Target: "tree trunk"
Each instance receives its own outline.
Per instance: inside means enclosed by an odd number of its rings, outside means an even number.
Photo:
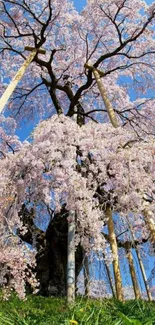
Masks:
[[[0,112],[1,114],[7,102],[11,96],[16,87],[23,76],[26,70],[36,55],[39,50],[40,49],[31,48],[31,52],[18,71],[5,91],[0,99]],[[45,51],[41,54],[45,54],[46,51]]]
[[[85,296],[89,297],[90,295],[90,276],[89,263],[89,259],[87,255],[85,253],[84,258],[84,284]]]
[[[122,301],[124,300],[123,293],[122,282],[120,270],[119,264],[118,251],[117,243],[115,234],[114,230],[114,226],[113,221],[112,214],[110,206],[107,206],[106,212],[106,216],[108,219],[108,225],[109,239],[114,259],[113,260],[113,266],[115,282],[116,292],[116,296],[118,300]]]
[[[91,70],[92,70],[93,73],[96,80],[97,85],[101,95],[106,109],[111,123],[113,126],[113,127],[117,128],[119,125],[117,120],[116,115],[113,108],[111,103],[107,95],[106,89],[105,88],[100,77],[100,75],[104,76],[104,73],[96,69],[92,66],[86,63],[85,66],[87,68]]]
[[[68,228],[68,240],[67,259],[67,301],[69,304],[74,303],[75,299],[75,213],[74,211],[70,211],[69,213]]]
[[[51,216],[51,220],[46,231],[45,232],[38,229],[34,224],[34,219],[35,215],[34,211],[28,211],[24,205],[21,212],[20,212],[22,220],[24,224],[28,228],[28,232],[24,235],[20,234],[21,239],[32,245],[34,236],[35,238],[37,253],[36,257],[37,263],[35,271],[40,284],[39,290],[39,294],[46,296],[54,295],[55,296],[66,296],[67,292],[67,247],[68,225],[67,219],[68,215],[68,211],[63,206],[60,213],[55,214]],[[83,249],[79,246],[78,246],[75,253],[75,280],[80,272],[83,265]]]
[[[138,247],[136,246],[135,248],[136,252],[140,267],[142,275],[146,290],[149,302],[150,301],[152,301],[152,298],[148,283],[147,284],[147,279],[144,266],[142,261]]]
[[[134,245],[134,246],[136,253],[137,257],[140,267],[143,279],[147,294],[149,302],[150,301],[152,301],[152,297],[151,294],[147,280],[147,279],[144,266],[142,261],[138,246],[136,245]],[[128,224],[132,238],[134,244],[135,241],[135,237],[134,232],[130,224],[128,217],[127,218]]]
[[[67,212],[63,210],[61,214],[55,215],[50,222],[45,235],[46,240],[45,245],[40,252],[39,246],[37,250],[38,251],[37,256],[37,269],[36,267],[37,276],[40,282],[40,294],[46,296],[53,295],[57,296],[62,296],[66,295],[67,289],[67,231],[68,233],[67,226],[67,216],[68,216]],[[61,216],[64,214],[64,217]]]
[[[103,262],[105,263],[105,268],[106,270],[109,283],[112,294],[114,299],[116,298],[115,289],[114,291],[113,283],[110,271],[109,267],[106,263],[107,262]],[[105,258],[104,254],[103,253],[103,258]]]
[[[126,250],[127,260],[128,258],[130,272],[133,286],[135,297],[136,299],[140,299],[141,297],[139,288],[138,284],[135,270],[134,265],[133,259],[132,252],[130,247],[129,246]]]

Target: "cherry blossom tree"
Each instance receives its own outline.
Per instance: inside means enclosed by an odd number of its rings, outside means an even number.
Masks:
[[[14,269],[18,274],[22,273],[23,282],[33,282],[31,274],[26,274],[27,264],[34,268],[34,260],[30,251],[25,246],[25,241],[37,249],[37,271],[43,294],[49,294],[49,288],[60,294],[65,286],[66,273],[67,219],[69,223],[69,211],[76,211],[76,274],[80,271],[84,251],[103,249],[105,259],[117,258],[111,254],[107,256],[106,251],[113,238],[102,231],[108,221],[107,206],[113,212],[119,213],[124,222],[121,239],[117,239],[113,247],[120,246],[128,250],[127,243],[132,240],[124,229],[129,229],[126,218],[130,219],[132,227],[136,230],[135,223],[139,220],[141,230],[137,232],[134,245],[149,239],[149,231],[154,232],[153,217],[151,225],[146,215],[154,213],[154,134],[155,130],[154,126],[155,102],[153,97],[155,70],[153,25],[155,13],[154,5],[148,6],[143,0],[118,0],[112,1],[88,0],[86,6],[79,15],[70,0],[56,1],[46,0],[37,2],[30,0],[2,0],[0,4],[1,19],[0,26],[0,49],[2,77],[0,91],[2,95],[6,87],[6,82],[12,78],[26,57],[25,46],[42,47],[46,48],[46,55],[36,54],[24,77],[14,92],[6,108],[6,114],[12,116],[18,124],[32,120],[36,122],[43,120],[33,132],[33,141],[22,144],[11,132],[4,127],[0,129],[2,138],[0,151],[2,164],[1,177],[1,196],[8,199],[1,207],[1,217],[5,225],[12,234],[12,238],[16,237],[15,244],[18,248],[17,238],[22,241],[21,262],[29,254],[28,262],[22,262],[19,269],[17,264]],[[119,127],[115,129],[108,123],[107,106],[101,95],[92,70],[102,70],[101,79],[106,96],[116,116]],[[36,219],[40,217],[43,223],[48,217],[50,221],[46,232],[39,229],[36,225]],[[1,260],[10,270],[14,270],[9,259],[10,241],[8,247],[8,260],[3,262],[3,253]],[[1,283],[10,282],[3,273]],[[130,97],[131,89],[134,89],[135,101]],[[1,117],[1,121],[5,123],[15,122]],[[89,63],[94,69],[86,69]],[[77,115],[77,123],[71,119]],[[2,239],[3,248],[7,241]],[[11,286],[16,289],[15,282]],[[12,202],[7,202],[11,196]],[[118,253],[112,249],[113,254]],[[16,277],[12,271],[11,276]]]

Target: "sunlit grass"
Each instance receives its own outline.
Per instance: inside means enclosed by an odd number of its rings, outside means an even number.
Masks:
[[[26,301],[20,301],[16,296],[12,296],[9,301],[0,301],[0,325],[34,325],[32,324],[41,325],[85,325],[83,324],[92,325],[126,325],[130,324],[137,325],[155,325],[155,302],[150,303],[145,301],[127,301],[125,304],[117,301],[104,299],[102,300],[97,300],[82,298],[77,298],[75,305],[68,307],[64,298],[46,298],[38,296],[28,296]]]

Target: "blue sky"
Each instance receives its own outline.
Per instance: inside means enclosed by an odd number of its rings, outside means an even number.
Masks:
[[[74,0],[74,2],[75,6],[78,11],[81,11],[84,6],[85,6],[86,2],[86,0]]]
[[[86,4],[86,0],[74,0],[74,2],[75,6],[78,11],[81,11],[82,9],[85,5]],[[151,4],[153,3],[153,0],[146,0],[146,3]]]

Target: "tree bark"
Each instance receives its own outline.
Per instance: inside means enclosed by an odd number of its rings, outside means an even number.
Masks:
[[[24,224],[28,228],[28,232],[25,235],[19,234],[22,240],[23,240],[31,245],[33,244],[33,239],[35,236],[35,245],[37,252],[36,258],[37,262],[36,269],[34,270],[40,283],[39,294],[46,296],[66,296],[67,292],[67,247],[68,225],[67,219],[68,215],[68,211],[63,206],[60,213],[55,214],[51,216],[51,220],[48,226],[46,231],[39,230],[34,224],[35,211],[28,211],[24,205],[21,212],[20,212],[22,220]],[[77,279],[83,265],[83,250],[80,245],[76,248],[75,257],[75,279]]]
[[[62,296],[66,295],[67,289],[67,231],[68,233],[67,226],[67,217],[68,215],[64,208],[61,213],[56,215],[52,218],[50,223],[45,234],[45,238],[46,240],[45,245],[40,252],[39,246],[37,249],[37,269],[36,267],[37,276],[40,282],[40,294],[46,296],[52,295],[57,296]]]
[[[108,219],[108,223],[107,221],[108,226],[109,238],[110,244],[114,259],[113,260],[113,266],[115,282],[116,292],[116,296],[118,300],[123,301],[124,299],[123,292],[121,275],[120,271],[118,254],[118,250],[116,238],[114,230],[114,226],[111,209],[110,206],[107,205],[106,212],[106,216]]]

